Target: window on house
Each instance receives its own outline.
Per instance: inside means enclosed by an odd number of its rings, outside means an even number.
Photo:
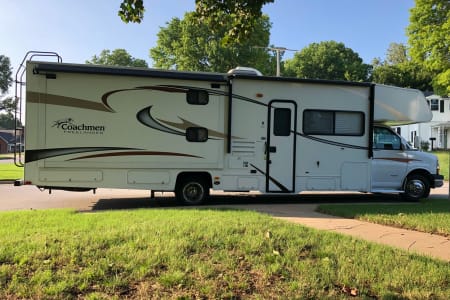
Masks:
[[[208,139],[208,131],[206,128],[200,127],[190,127],[186,129],[186,140],[190,142],[206,142]]]
[[[430,109],[433,111],[438,111],[439,109],[439,100],[437,99],[431,99],[430,102]]]
[[[274,121],[273,134],[276,136],[289,136],[291,133],[291,110],[287,108],[275,108],[274,113]]]
[[[317,110],[305,110],[303,114],[303,131],[305,134],[316,135],[330,135],[353,136],[362,136],[364,133],[364,115],[362,112],[348,111],[339,111]]]
[[[439,103],[440,108],[440,112],[443,113],[444,113],[444,100],[440,100],[440,105]]]
[[[194,105],[207,105],[209,102],[209,95],[207,91],[201,90],[189,89],[187,93],[186,92],[186,97],[187,103]]]

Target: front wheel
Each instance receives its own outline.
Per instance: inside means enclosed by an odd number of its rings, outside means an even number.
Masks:
[[[177,186],[175,192],[176,197],[179,202],[188,205],[199,205],[203,203],[209,196],[209,188],[205,181],[199,178],[187,178],[182,180]]]
[[[418,174],[415,174],[408,176],[406,180],[404,194],[403,192],[402,196],[405,200],[412,201],[417,201],[421,199],[421,198],[425,198],[429,196],[430,192],[430,186],[429,181],[423,176]]]

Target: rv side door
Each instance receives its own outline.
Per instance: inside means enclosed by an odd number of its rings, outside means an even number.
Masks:
[[[282,100],[272,100],[269,104],[269,122],[266,149],[267,168],[266,183],[266,188],[267,192],[294,192],[295,188],[295,164],[296,134],[297,106],[295,102]]]
[[[374,127],[374,141],[373,145],[374,149],[374,154],[372,162],[372,190],[401,190],[403,181],[407,171],[408,161],[408,157],[407,152],[404,151],[402,147],[402,142],[399,136],[389,129],[384,127]]]

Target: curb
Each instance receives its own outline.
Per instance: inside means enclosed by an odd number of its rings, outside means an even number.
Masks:
[[[0,184],[14,184],[15,180],[0,180]]]

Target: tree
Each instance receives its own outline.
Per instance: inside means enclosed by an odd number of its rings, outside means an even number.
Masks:
[[[14,129],[14,117],[13,113],[15,110],[15,103],[11,97],[8,97],[0,101],[0,112],[3,110],[7,113],[0,113],[0,124],[0,128],[9,129]],[[12,77],[12,70],[10,64],[10,59],[4,55],[0,55],[0,95],[7,92],[9,88],[13,81],[11,75]]]
[[[413,62],[408,54],[408,50],[406,45],[397,43],[391,43],[387,51],[386,59],[384,61],[378,58],[373,61],[372,66],[373,68],[371,76],[371,81],[378,83],[402,87],[415,88],[424,91],[428,91],[432,89],[431,84],[432,79],[430,73],[425,70],[417,64]]]
[[[415,7],[410,10],[410,23],[407,29],[408,39],[408,43],[410,47],[410,54],[413,61],[431,73],[433,77],[433,89],[436,94],[445,95],[450,95],[450,2],[447,0],[415,0]]]
[[[5,129],[14,129],[15,127],[15,117],[14,115],[16,107],[16,102],[13,97],[7,97],[0,102],[0,111],[4,109],[5,113],[0,113],[0,128]],[[18,121],[18,126],[21,126],[20,120],[16,120]]]
[[[326,41],[318,43],[313,43],[296,53],[293,58],[285,61],[285,75],[303,78],[325,79],[334,80],[341,80],[362,81],[367,80],[370,69],[370,65],[364,64],[359,55],[349,48],[346,48],[344,44],[333,41]]]
[[[395,65],[403,63],[409,61],[409,58],[407,54],[407,46],[401,43],[391,43],[387,51],[386,59],[386,63],[390,65]]]
[[[257,19],[261,17],[262,13],[261,10],[263,5],[274,2],[274,0],[195,0],[196,6],[196,16],[195,21],[198,26],[204,23],[209,24],[210,29],[213,33],[220,32],[223,25],[222,19],[224,15],[230,16],[232,22],[227,34],[223,35],[222,42],[226,45],[234,40],[243,41],[249,37],[249,34],[257,23]],[[143,0],[123,0],[120,6],[119,15],[124,22],[133,22],[140,23],[143,18],[145,10]]]
[[[376,83],[384,84],[402,87],[413,88],[418,89],[424,91],[429,91],[432,89],[431,82],[431,78],[430,73],[424,70],[419,66],[410,61],[409,61],[394,65],[384,64],[373,67],[372,76],[371,80]]]
[[[12,83],[12,70],[10,64],[10,59],[4,55],[0,55],[0,94],[6,93],[8,91],[9,87]]]
[[[146,61],[142,59],[138,59],[133,57],[124,49],[116,49],[111,52],[110,50],[103,50],[99,56],[94,55],[91,60],[86,61],[86,63],[91,64],[97,64],[106,65],[119,66],[142,67],[149,67]]]
[[[195,12],[185,13],[184,19],[173,18],[166,27],[162,27],[158,35],[158,39],[156,47],[150,49],[150,55],[154,61],[154,65],[161,68],[182,70],[197,71],[225,72],[232,68],[243,65],[254,67],[266,74],[273,74],[275,69],[275,61],[265,47],[268,47],[271,24],[267,16],[262,16],[256,20],[256,24],[245,41],[230,41],[226,47],[222,43],[222,39],[233,26],[233,17],[225,14],[222,17],[222,27],[213,32],[207,22],[198,25]]]

